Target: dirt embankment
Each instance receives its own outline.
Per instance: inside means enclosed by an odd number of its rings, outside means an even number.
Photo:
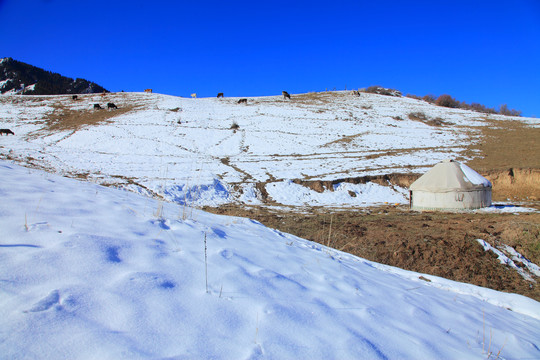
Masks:
[[[395,174],[369,176],[346,178],[325,181],[323,180],[300,180],[302,179],[293,180],[294,183],[307,187],[317,192],[321,193],[327,190],[333,191],[334,186],[340,183],[363,184],[371,182],[381,185],[390,186],[398,186],[407,188],[421,175],[413,174],[401,174],[397,173]]]
[[[493,200],[498,201],[503,201],[508,199],[513,200],[527,201],[528,200],[536,201],[540,200],[540,169],[514,169],[512,168],[507,170],[492,170],[483,174],[486,178],[492,182],[493,188]]]
[[[495,201],[504,201],[508,200],[517,201],[540,201],[540,169],[527,168],[523,169],[517,169],[511,168],[506,170],[494,170],[483,172],[482,175],[492,182],[492,199]],[[363,184],[371,182],[387,186],[398,186],[404,188],[408,188],[421,175],[417,174],[401,174],[397,173],[377,176],[368,176],[330,180],[305,180],[297,179],[292,182],[299,184],[320,193],[326,191],[333,191],[334,185],[345,182],[355,184]],[[262,186],[258,186],[259,190]]]

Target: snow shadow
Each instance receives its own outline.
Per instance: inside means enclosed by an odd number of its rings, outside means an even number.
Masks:
[[[41,248],[41,246],[29,244],[0,244],[0,248],[20,247],[38,248]]]

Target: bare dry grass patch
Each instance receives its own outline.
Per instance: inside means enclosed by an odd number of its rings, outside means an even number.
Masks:
[[[413,112],[408,114],[408,117],[410,120],[417,121],[424,123],[431,126],[442,126],[451,125],[451,123],[446,121],[440,117],[437,117],[432,119],[428,117],[425,113],[421,112]]]
[[[531,168],[540,169],[540,127],[534,127],[519,121],[486,119],[487,125],[477,128],[483,135],[478,143],[471,146],[470,150],[480,153],[480,156],[476,156],[470,163],[472,167],[484,171],[517,168]]]
[[[332,92],[314,92],[296,95],[292,95],[292,99],[295,103],[308,104],[322,105],[334,102],[337,99],[344,98],[350,95],[347,93],[330,91]]]
[[[38,121],[43,127],[39,130],[29,134],[28,137],[38,137],[47,134],[63,131],[69,131],[74,132],[83,127],[97,125],[107,121],[114,117],[121,115],[133,110],[136,106],[132,105],[127,105],[117,109],[112,110],[102,109],[73,110],[62,104],[53,105],[54,110],[47,115],[45,119]]]

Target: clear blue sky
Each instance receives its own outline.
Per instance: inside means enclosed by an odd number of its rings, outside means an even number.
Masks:
[[[340,90],[380,85],[419,95],[448,93],[459,100],[495,107],[505,103],[529,116],[540,116],[540,0],[396,1],[392,0],[270,1],[167,1],[0,0],[0,57],[10,57],[66,76],[94,81],[111,91],[140,91],[151,88],[160,93],[183,96],[196,92],[200,97],[213,96],[222,91],[227,96],[279,95],[283,89],[295,93],[336,89]]]

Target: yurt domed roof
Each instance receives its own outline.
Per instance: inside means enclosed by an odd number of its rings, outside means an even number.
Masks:
[[[417,190],[433,192],[446,192],[459,190],[462,191],[469,191],[492,187],[491,182],[469,167],[459,162],[452,160],[446,160],[437,164],[431,169],[418,179],[410,186],[410,190]]]

